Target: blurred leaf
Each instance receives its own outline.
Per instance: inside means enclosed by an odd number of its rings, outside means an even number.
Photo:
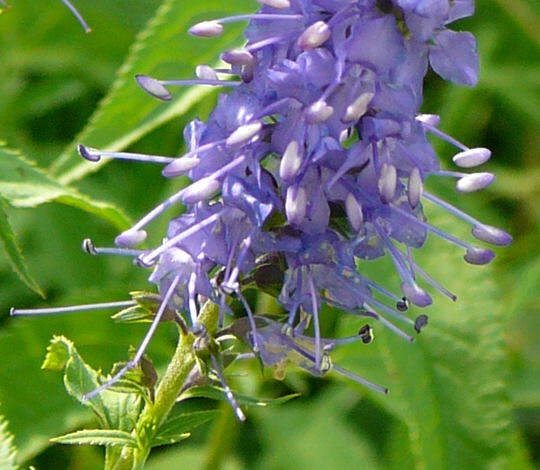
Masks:
[[[277,398],[255,398],[233,392],[236,399],[239,405],[250,405],[262,407],[280,405],[301,395],[297,393],[288,395]],[[226,400],[224,390],[216,386],[196,386],[198,387],[193,387],[185,391],[180,398],[181,400],[191,398],[207,398],[215,400]]]
[[[13,435],[9,432],[8,427],[8,423],[3,416],[0,416],[0,468],[3,470],[15,470],[18,468],[16,464],[17,451],[13,443]]]
[[[102,429],[95,429],[93,430],[87,430],[77,431],[66,435],[51,439],[52,442],[63,444],[90,445],[117,446],[137,447],[137,443],[133,437],[127,432],[118,430]]]
[[[85,400],[83,396],[98,387],[107,379],[87,365],[81,358],[72,342],[61,336],[55,336],[47,350],[47,354],[42,367],[45,369],[60,370],[65,367],[64,383],[69,394],[75,398],[82,404],[90,407],[98,417],[103,427],[107,429],[117,429],[131,431],[137,419],[141,406],[141,397],[135,394],[119,393],[109,390],[105,390],[96,396]]]
[[[189,432],[197,427],[202,425],[215,418],[220,414],[220,410],[209,410],[207,411],[200,411],[189,413],[176,413],[172,412],[165,423],[159,429],[156,436],[153,441],[152,446],[156,446],[176,443],[190,436]]]
[[[130,223],[129,219],[121,210],[110,204],[92,200],[92,199],[79,193],[74,189],[64,186],[48,177],[30,161],[17,152],[6,148],[0,144],[0,195],[6,199],[10,204],[16,207],[33,207],[46,202],[55,201],[78,208],[84,211],[95,215],[107,221],[121,230],[129,227]]]
[[[146,467],[149,470],[169,470],[179,468],[194,470],[203,470],[205,467],[205,455],[204,448],[198,447],[194,448],[188,447],[184,447],[176,448],[174,447],[167,451],[157,453],[155,456],[151,457]],[[223,463],[219,470],[239,470],[244,468],[235,457],[228,456]]]
[[[336,355],[336,362],[390,388],[388,397],[365,391],[375,400],[405,423],[409,432],[410,446],[415,468],[452,469],[456,468],[483,469],[490,463],[504,459],[508,449],[512,430],[510,409],[505,382],[509,371],[504,352],[504,339],[505,325],[501,314],[503,306],[493,280],[492,268],[469,266],[462,261],[460,252],[437,240],[430,240],[429,245],[415,255],[418,264],[459,296],[456,304],[438,296],[429,325],[422,333],[415,344],[410,344],[378,326],[374,344],[368,346],[356,344]],[[387,284],[389,279],[395,280],[394,268],[388,261],[385,265],[363,262],[360,266],[362,272]],[[434,215],[430,220],[434,225],[466,238],[466,230],[461,230],[450,220]],[[340,354],[347,358],[344,362],[339,359]]]
[[[44,298],[45,296],[39,285],[30,274],[21,251],[16,241],[15,236],[11,228],[5,208],[6,204],[4,200],[0,197],[0,240],[12,268],[23,282],[32,290]]]
[[[98,169],[106,160],[96,164],[82,161],[75,152],[75,144],[80,142],[98,148],[105,147],[111,151],[123,149],[163,124],[185,113],[198,101],[213,91],[211,87],[198,87],[175,90],[172,101],[164,103],[152,98],[137,87],[134,78],[135,74],[142,73],[160,78],[180,77],[192,77],[196,66],[201,63],[214,62],[221,51],[237,44],[240,27],[228,25],[223,35],[210,41],[188,35],[187,30],[194,23],[203,19],[225,16],[233,12],[253,9],[247,0],[232,0],[225,3],[219,0],[191,3],[187,9],[185,0],[165,0],[132,46],[129,55],[121,68],[109,94],[105,97],[84,130],[55,163],[51,168],[52,173],[63,183],[70,183]],[[174,62],[171,53],[177,48],[180,38],[182,42],[181,57]]]
[[[346,414],[349,408],[359,400],[350,391],[340,386],[333,386],[326,389],[324,393],[308,403],[297,401],[276,409],[269,413],[257,412],[257,421],[260,425],[260,435],[264,444],[264,451],[254,463],[255,469],[274,470],[300,470],[312,468],[329,469],[343,469],[352,468],[360,470],[376,470],[380,468],[378,460],[370,445],[356,434],[346,421]]]

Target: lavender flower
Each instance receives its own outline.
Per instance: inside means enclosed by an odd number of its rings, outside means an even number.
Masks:
[[[488,149],[468,147],[439,129],[439,116],[420,114],[423,79],[429,67],[446,80],[471,87],[477,82],[478,64],[475,39],[471,34],[447,30],[447,24],[473,13],[473,0],[263,0],[259,13],[205,21],[193,26],[189,33],[205,38],[219,35],[228,22],[249,20],[244,48],[224,52],[222,58],[230,67],[215,70],[205,64],[197,67],[195,80],[160,80],[140,74],[136,82],[152,96],[166,101],[172,97],[168,87],[182,85],[228,86],[232,91],[223,95],[206,123],[194,119],[183,132],[189,151],[180,158],[100,151],[80,145],[80,154],[93,162],[105,157],[162,164],[165,178],[188,175],[193,183],[169,197],[115,240],[119,248],[97,248],[85,240],[85,249],[92,254],[114,254],[134,257],[137,265],[154,268],[149,280],[157,285],[163,301],[146,338],[126,370],[140,358],[166,306],[182,312],[194,332],[202,335],[198,321],[202,302],[208,299],[220,306],[220,324],[223,328],[230,298],[238,298],[246,310],[246,319],[222,330],[243,338],[268,367],[291,360],[317,376],[332,369],[382,392],[386,390],[331,364],[328,354],[330,347],[350,340],[321,339],[318,313],[324,303],[350,314],[369,317],[411,342],[413,338],[388,318],[418,332],[428,323],[426,314],[413,319],[404,315],[409,303],[425,308],[433,301],[422,285],[427,284],[455,301],[455,297],[414,262],[414,250],[423,247],[429,232],[463,249],[466,263],[488,264],[496,254],[443,231],[427,222],[422,207],[426,200],[472,226],[472,236],[487,244],[506,246],[513,240],[505,231],[485,224],[423,189],[427,177],[455,178],[457,192],[475,192],[494,182],[493,174],[442,170],[427,136],[433,135],[454,145],[458,151],[452,161],[464,170],[485,163],[491,155]],[[242,291],[252,285],[275,295],[288,314],[284,323],[254,315]],[[184,203],[186,212],[170,221],[164,243],[150,251],[133,249],[146,239],[146,226],[172,205]],[[401,292],[395,294],[362,274],[364,262],[389,255],[401,280]],[[366,342],[368,327],[364,327],[355,338]],[[312,322],[314,337],[303,335]],[[100,390],[121,377],[121,371]]]

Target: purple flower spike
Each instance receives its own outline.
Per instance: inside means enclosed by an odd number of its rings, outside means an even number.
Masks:
[[[413,255],[434,235],[464,250],[467,263],[483,266],[495,257],[494,251],[478,247],[432,225],[423,212],[424,200],[472,227],[472,237],[494,246],[508,246],[513,238],[502,230],[483,223],[423,188],[427,178],[455,178],[458,193],[471,193],[489,186],[496,177],[490,173],[467,173],[444,170],[428,138],[432,135],[457,147],[453,162],[463,169],[485,164],[492,154],[487,148],[472,148],[440,130],[438,115],[421,114],[424,78],[429,67],[446,79],[469,87],[476,83],[478,69],[476,43],[472,34],[447,30],[448,23],[473,13],[473,0],[360,0],[258,0],[263,5],[258,13],[204,21],[193,26],[188,33],[201,37],[215,37],[223,32],[223,24],[248,20],[245,45],[222,53],[225,69],[199,65],[192,80],[160,80],[137,74],[138,86],[160,100],[172,99],[167,87],[197,85],[227,87],[206,122],[195,119],[183,130],[187,152],[180,158],[98,150],[80,145],[80,155],[90,161],[111,158],[163,164],[163,177],[190,177],[191,183],[165,199],[115,240],[118,247],[95,247],[89,239],[82,245],[89,254],[133,257],[137,266],[153,269],[149,279],[194,333],[200,334],[199,308],[207,299],[219,306],[222,332],[235,330],[269,368],[290,361],[319,377],[332,370],[382,393],[387,390],[332,364],[329,352],[336,345],[359,340],[368,345],[372,339],[370,325],[359,324],[358,336],[328,340],[322,337],[319,313],[326,304],[393,331],[408,342],[427,325],[427,315],[413,316],[415,307],[427,308],[432,302],[429,287],[456,301],[455,297],[417,264]],[[275,297],[288,314],[283,323],[254,314],[243,290],[254,287]],[[366,262],[388,255],[401,282],[401,293],[393,292],[364,275]],[[146,227],[158,217],[183,204],[182,214],[171,219],[161,244],[148,250],[133,249],[146,239]],[[240,418],[244,417],[223,377],[218,355],[213,358],[214,373],[221,377],[226,396]],[[228,322],[232,295],[245,311],[245,317]]]

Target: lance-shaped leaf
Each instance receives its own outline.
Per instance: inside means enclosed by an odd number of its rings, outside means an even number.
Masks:
[[[109,93],[103,100],[83,131],[53,165],[52,172],[63,183],[73,182],[96,170],[108,160],[96,164],[83,161],[76,152],[76,144],[81,142],[97,148],[105,147],[112,151],[122,150],[163,124],[186,113],[190,108],[213,91],[213,87],[204,86],[190,87],[174,90],[172,100],[164,103],[149,96],[138,88],[134,78],[135,74],[147,74],[162,79],[193,77],[196,66],[201,63],[211,63],[222,51],[238,45],[240,25],[227,25],[223,35],[208,41],[188,35],[187,30],[195,23],[203,19],[226,16],[235,12],[253,10],[254,5],[245,0],[208,0],[204,2],[191,2],[187,9],[185,0],[165,0],[132,46],[123,66],[119,69],[118,76]],[[181,61],[171,61],[171,51],[178,47],[181,40]]]
[[[33,207],[49,201],[56,201],[82,210],[97,216],[103,219],[119,229],[123,230],[130,226],[130,221],[123,211],[108,203],[93,200],[87,196],[80,194],[77,190],[63,185],[49,177],[32,162],[24,157],[18,152],[7,148],[0,143],[0,195],[11,205],[15,207]]]
[[[249,405],[262,407],[279,405],[299,396],[300,394],[297,393],[284,396],[277,398],[259,398],[251,397],[241,394],[235,392],[234,395],[239,405]],[[222,388],[215,386],[203,386],[193,387],[187,390],[181,395],[180,399],[197,398],[206,398],[216,400],[226,400],[225,393]]]
[[[127,432],[119,430],[103,429],[94,429],[90,430],[84,430],[78,431],[55,438],[51,439],[52,442],[63,444],[90,445],[133,447],[137,446],[136,440]]]
[[[4,200],[0,197],[0,240],[12,268],[23,282],[32,290],[41,296],[46,297],[38,284],[31,275],[27,267],[22,253],[16,241],[14,232],[12,231],[5,208],[6,204]]]

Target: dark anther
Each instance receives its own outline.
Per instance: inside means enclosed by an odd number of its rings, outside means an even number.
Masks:
[[[93,241],[89,238],[87,238],[83,240],[82,245],[82,250],[91,255],[97,255]]]
[[[135,263],[138,267],[145,268],[151,268],[154,264],[154,262],[149,262],[151,263],[146,262],[142,257],[138,257],[134,259],[134,265]]]
[[[428,324],[428,316],[424,314],[418,316],[415,321],[414,327],[417,333],[420,333],[423,328]]]
[[[403,312],[408,310],[408,301],[406,297],[403,297],[402,300],[401,300],[396,303],[396,307],[399,311]]]
[[[349,24],[345,30],[345,37],[348,38],[351,36],[352,30],[352,26],[350,25]]]
[[[368,344],[372,342],[374,338],[372,327],[368,324],[365,324],[358,332],[358,334],[364,344]]]

